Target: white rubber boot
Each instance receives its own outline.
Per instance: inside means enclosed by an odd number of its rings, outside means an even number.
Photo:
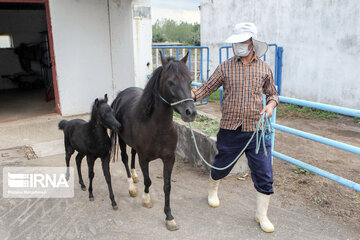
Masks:
[[[219,207],[220,203],[218,196],[218,188],[220,181],[221,180],[213,180],[210,175],[209,181],[208,194],[208,204],[212,207]]]
[[[257,208],[255,217],[255,221],[259,223],[262,230],[269,233],[274,232],[274,230],[275,230],[273,225],[270,221],[267,216],[267,212],[269,204],[270,199],[270,195],[263,194],[259,192],[257,192]]]

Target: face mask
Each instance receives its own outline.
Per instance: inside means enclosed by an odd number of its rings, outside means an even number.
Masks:
[[[245,57],[249,55],[251,50],[253,49],[250,49],[249,51],[249,44],[239,43],[233,43],[232,46],[234,54],[235,55],[239,57]]]

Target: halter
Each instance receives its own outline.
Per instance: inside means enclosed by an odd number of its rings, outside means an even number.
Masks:
[[[186,101],[195,101],[191,98],[189,98],[183,99],[173,103],[170,103],[166,100],[159,94],[160,99],[164,101],[166,103],[171,106],[174,106]]]

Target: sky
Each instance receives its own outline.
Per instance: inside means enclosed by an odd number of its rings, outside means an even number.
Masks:
[[[172,19],[176,21],[182,21],[190,23],[200,23],[200,11],[198,7],[200,4],[200,0],[151,0],[151,9],[152,23],[155,23],[159,19],[165,18]]]

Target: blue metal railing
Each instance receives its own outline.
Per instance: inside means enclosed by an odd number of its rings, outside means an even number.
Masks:
[[[287,97],[279,96],[281,102],[292,104],[294,104],[306,107],[315,108],[320,110],[327,111],[344,115],[360,118],[360,110],[355,110],[353,109],[336,106],[318,103],[309,101],[292,98]]]
[[[272,125],[275,129],[291,134],[315,141],[323,144],[344,150],[355,154],[360,155],[360,148],[347,144],[333,140],[323,137],[280,125],[275,123],[275,117],[272,121]],[[272,150],[272,156],[276,157],[308,170],[312,172],[344,185],[357,191],[360,191],[360,184],[354,182],[323,170],[290,157]],[[324,104],[291,98],[285,97],[280,96],[280,102],[294,104],[305,107],[309,107],[317,109],[341,114],[354,117],[360,117],[360,111],[358,110],[340,107]],[[272,149],[274,146],[272,144]]]
[[[360,184],[354,182],[336,175],[328,172],[321,169],[305,163],[290,157],[277,152],[272,152],[273,156],[286,161],[295,165],[301,167],[310,171],[314,173],[322,176],[341,184],[357,191],[360,191]]]
[[[194,86],[198,86],[197,84],[200,83],[199,86],[205,80],[208,80],[209,76],[209,48],[204,46],[152,46],[152,49],[158,50],[162,50],[162,54],[165,56],[166,49],[169,49],[169,53],[171,57],[172,55],[172,50],[175,49],[176,51],[176,58],[178,61],[180,57],[179,54],[179,50],[182,49],[182,56],[185,56],[185,50],[188,50],[189,52],[188,64],[190,72],[192,71],[192,50],[194,50],[194,80],[192,84]],[[197,67],[197,56],[198,58],[197,50],[201,51],[200,52],[200,66],[199,73],[200,71],[199,81],[197,81],[197,76],[198,72]],[[206,74],[205,76],[203,64],[204,60],[204,52],[202,51],[206,51]],[[156,56],[156,67],[160,66],[159,65],[159,59],[158,52],[157,50],[155,54]],[[206,98],[206,101],[201,100],[199,104],[205,104],[208,102],[208,98]],[[206,75],[206,79],[204,79],[205,77]]]

